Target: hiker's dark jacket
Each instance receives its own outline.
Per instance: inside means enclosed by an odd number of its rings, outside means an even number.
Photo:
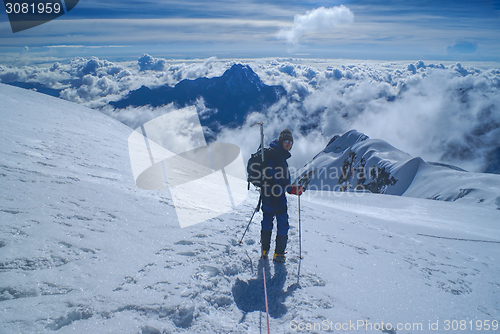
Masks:
[[[291,158],[291,154],[283,148],[277,140],[274,140],[270,145],[271,149],[267,165],[264,170],[264,174],[265,178],[262,193],[263,197],[270,200],[274,209],[279,209],[286,205],[286,201],[285,192],[290,192],[291,188],[290,174],[289,173],[287,159]]]

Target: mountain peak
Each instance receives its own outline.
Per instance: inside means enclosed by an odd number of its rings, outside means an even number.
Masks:
[[[355,144],[369,139],[368,136],[356,130],[350,130],[341,136],[335,135],[329,142],[325,148],[324,152],[330,153],[342,153],[346,149],[353,146]]]
[[[237,63],[237,64],[232,65],[228,70],[227,69],[223,75],[224,76],[235,75],[244,75],[248,77],[256,77],[260,79],[250,66]]]
[[[222,78],[229,81],[234,83],[236,80],[241,86],[242,84],[246,85],[250,84],[254,85],[263,86],[262,82],[260,78],[253,70],[250,66],[241,64],[234,64],[232,67],[225,71],[225,72],[222,76]]]

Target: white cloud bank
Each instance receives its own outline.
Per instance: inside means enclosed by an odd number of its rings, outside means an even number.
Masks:
[[[319,33],[324,32],[328,32],[340,25],[351,24],[354,22],[354,15],[350,9],[343,5],[329,8],[321,7],[306,12],[306,14],[300,15],[295,15],[293,27],[290,29],[283,29],[279,31],[277,37],[280,39],[285,39],[291,45],[296,47],[299,43],[301,38],[307,34],[314,32]]]
[[[288,93],[275,105],[252,113],[241,127],[234,129],[223,129],[218,140],[239,145],[246,157],[258,148],[259,142],[258,131],[249,126],[255,122],[265,121],[266,143],[275,138],[283,128],[292,129],[295,139],[290,166],[301,167],[324,147],[333,136],[355,128],[373,138],[383,139],[414,156],[420,156],[426,160],[450,163],[471,171],[483,171],[492,152],[500,147],[500,70],[495,68],[476,68],[458,64],[448,65],[419,62],[409,63],[362,64],[326,66],[332,64],[326,61],[322,64],[299,64],[289,59],[260,59],[246,62],[267,85],[282,85]],[[152,88],[161,85],[173,85],[184,79],[220,76],[237,61],[221,61],[215,58],[185,63],[143,55],[136,64],[119,64],[96,58],[87,59],[77,58],[67,64],[55,64],[50,68],[0,66],[0,82],[20,81],[41,83],[50,88],[61,89],[60,97],[89,107],[96,108],[134,128],[156,117],[176,109],[172,104],[157,108],[149,106],[116,110],[108,106],[108,102],[119,100],[130,91],[145,85]],[[195,105],[200,115],[214,111],[199,100]]]

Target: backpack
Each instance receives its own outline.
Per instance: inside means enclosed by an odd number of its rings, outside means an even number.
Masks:
[[[261,148],[257,152],[252,154],[247,164],[247,172],[248,190],[250,187],[250,183],[254,185],[254,186],[258,188],[262,188],[263,184],[262,183],[262,178],[264,170],[267,167],[269,159],[273,150],[272,148],[264,148],[264,164],[262,164]]]

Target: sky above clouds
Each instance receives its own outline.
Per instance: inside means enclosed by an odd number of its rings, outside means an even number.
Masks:
[[[92,0],[82,0],[72,11],[55,20],[34,28],[13,34],[5,12],[0,13],[0,64],[49,63],[79,56],[86,57],[95,56],[115,61],[136,60],[144,53],[167,58],[207,58],[213,56],[225,58],[293,57],[391,60],[500,61],[500,5],[494,1],[391,1],[368,0],[332,1],[271,1],[257,0],[244,2],[231,0],[211,1],[168,1],[130,0],[107,2]]]

